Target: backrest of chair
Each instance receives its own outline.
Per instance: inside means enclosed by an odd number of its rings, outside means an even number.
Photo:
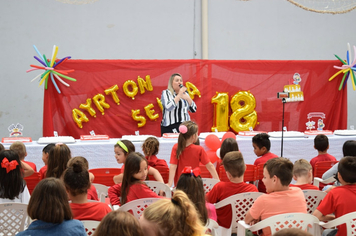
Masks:
[[[317,177],[322,178],[322,175],[328,170],[335,164],[339,162],[337,161],[318,161],[320,162],[316,162],[315,167],[314,174],[313,172],[314,177]]]
[[[263,179],[263,168],[265,163],[260,163],[262,164],[259,164],[256,166],[257,170],[256,179],[259,180]]]
[[[106,200],[106,199],[108,195],[108,191],[109,187],[101,184],[93,183],[94,187],[95,186],[99,199],[100,202],[104,202],[105,204]]]
[[[24,231],[25,227],[25,223],[28,218],[27,215],[27,204],[21,203],[14,203],[8,202],[10,203],[4,203],[0,204],[0,232],[4,235],[14,235],[19,232]]]
[[[113,180],[113,178],[115,175],[119,175],[121,173],[121,169],[119,168],[98,168],[94,169],[91,169],[88,171],[95,175],[95,177],[93,183],[104,184],[102,185],[108,186],[112,186],[115,184]]]
[[[208,235],[217,236],[219,235],[217,231],[219,227],[218,223],[214,220],[209,218],[207,224],[205,226],[206,230],[207,228],[206,234]]]
[[[171,198],[172,194],[170,187],[169,187],[165,184],[160,182],[154,181],[144,181],[149,188],[158,195],[161,189],[165,194],[165,197],[170,198]]]
[[[30,176],[24,178],[24,179],[26,182],[26,184],[30,194],[32,194],[32,192],[37,184],[39,183],[41,179],[40,174],[39,172],[36,172],[34,173]]]
[[[160,167],[156,166],[158,167],[153,167],[159,171],[164,181],[164,183],[168,183],[169,175],[169,168],[167,167]],[[148,180],[151,180],[156,181],[156,179],[152,176],[154,175],[148,175]]]
[[[123,211],[129,211],[131,210],[134,216],[139,220],[144,210],[151,204],[161,199],[162,198],[141,198],[143,199],[139,199],[131,201],[125,204],[118,208],[118,210]]]
[[[219,180],[210,178],[202,178],[203,185],[205,193],[205,194],[209,192],[212,189],[215,184],[219,182]]]
[[[200,173],[201,178],[212,178],[212,176],[209,171],[206,167],[205,165],[200,164],[199,167],[201,171],[201,175]]]
[[[231,227],[230,227],[233,233],[237,232],[237,222],[244,219],[247,212],[253,204],[256,199],[260,196],[264,194],[265,193],[255,192],[248,192],[246,193],[242,193],[233,195],[215,204],[215,208],[217,209],[228,205],[231,205],[232,211],[232,220]]]
[[[326,196],[326,193],[322,191],[316,190],[303,190],[303,191],[307,205],[307,212],[310,214],[312,214],[320,203],[322,199]]]
[[[84,220],[80,221],[83,223],[85,230],[88,236],[92,236],[94,233],[96,229],[100,223],[100,221]]]
[[[255,165],[251,164],[246,164],[246,167],[244,175],[244,182],[254,182],[256,179],[257,181],[257,168]],[[225,172],[224,166],[221,165],[219,168],[219,175],[220,181],[227,182],[231,181],[227,178],[226,171]]]

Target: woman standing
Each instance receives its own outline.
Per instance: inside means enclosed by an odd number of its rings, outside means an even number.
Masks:
[[[178,132],[179,126],[182,122],[191,120],[189,115],[188,111],[195,113],[197,108],[195,103],[190,97],[186,90],[188,89],[183,86],[183,80],[181,75],[177,73],[171,75],[168,85],[168,89],[164,90],[161,96],[161,100],[163,107],[163,116],[161,124],[161,135],[164,133],[171,133]]]

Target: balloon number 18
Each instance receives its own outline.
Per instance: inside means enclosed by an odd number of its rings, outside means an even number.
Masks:
[[[256,101],[254,96],[248,91],[240,91],[234,95],[231,99],[230,104],[229,103],[229,98],[228,93],[220,93],[216,92],[215,96],[210,100],[214,105],[214,112],[213,125],[211,129],[212,132],[219,131],[228,131],[230,128],[237,133],[237,132],[242,131],[248,131],[251,127],[254,128],[257,122],[257,112],[254,110],[256,106]],[[231,106],[232,113],[229,121],[229,105]],[[230,127],[228,126],[230,122]]]

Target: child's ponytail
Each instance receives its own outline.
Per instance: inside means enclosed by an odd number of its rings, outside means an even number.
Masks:
[[[197,124],[191,121],[186,121],[182,123],[179,128],[180,133],[178,139],[178,145],[176,155],[176,157],[179,161],[179,157],[186,147],[186,140],[198,132],[198,128]]]

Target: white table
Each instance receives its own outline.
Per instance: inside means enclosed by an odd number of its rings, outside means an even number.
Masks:
[[[89,168],[118,167],[122,166],[116,162],[114,155],[114,145],[120,139],[111,139],[104,141],[86,141],[76,140],[76,142],[72,144],[67,144],[71,150],[72,154],[72,157],[79,156],[83,156],[89,161]],[[304,138],[284,138],[283,147],[284,145],[283,156],[288,158],[293,162],[302,158],[309,160],[317,155],[317,152],[314,148],[314,136],[307,136]],[[36,164],[38,171],[44,165],[42,159],[42,149],[47,145],[43,144],[38,144],[36,140],[31,143],[25,143],[27,150],[27,156],[25,160],[33,162]],[[348,140],[356,140],[356,136],[345,136],[329,135],[329,148],[328,153],[334,156],[339,160],[342,156],[342,147],[344,142]],[[236,137],[240,150],[244,157],[246,164],[253,164],[256,158],[257,158],[253,151],[251,137],[238,136]],[[166,160],[167,164],[169,164],[171,149],[178,139],[169,139],[159,138],[160,148],[158,158]],[[270,151],[280,156],[281,152],[281,138],[271,138],[271,149]],[[133,142],[137,151],[142,153],[141,142]],[[201,139],[200,144],[207,150],[208,150],[203,139]],[[8,149],[11,144],[3,143],[4,147]]]

